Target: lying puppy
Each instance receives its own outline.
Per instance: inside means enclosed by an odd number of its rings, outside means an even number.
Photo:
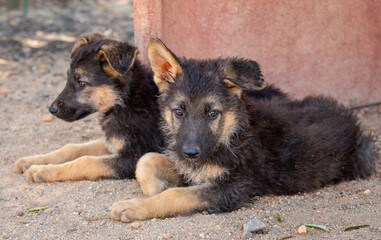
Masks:
[[[75,42],[71,54],[70,68],[67,73],[67,83],[64,89],[50,107],[49,111],[57,117],[69,122],[81,119],[95,112],[99,112],[101,116],[100,122],[105,134],[105,138],[83,144],[69,144],[58,150],[47,154],[27,157],[19,159],[14,165],[15,170],[25,174],[26,178],[34,182],[48,182],[70,180],[93,180],[101,178],[133,178],[135,174],[136,162],[146,152],[159,151],[163,144],[163,139],[158,126],[160,115],[157,104],[158,90],[152,79],[152,72],[140,63],[137,58],[138,50],[126,42],[122,42],[106,38],[98,34],[93,34],[79,39]]]
[[[347,180],[370,177],[375,168],[377,153],[371,138],[363,134],[355,118],[350,111],[330,98],[318,97],[308,97],[300,101],[292,101],[286,98],[273,97],[269,100],[259,100],[249,96],[246,91],[264,87],[264,82],[261,76],[259,66],[253,61],[234,58],[207,60],[178,59],[158,38],[152,38],[148,50],[149,59],[154,73],[154,80],[161,92],[159,103],[163,119],[162,129],[167,135],[167,149],[165,154],[148,153],[139,160],[136,175],[144,193],[150,197],[146,199],[134,199],[115,203],[111,208],[110,218],[126,222],[188,214],[196,211],[221,212],[231,211],[250,201],[253,196],[280,194],[291,194],[315,190],[325,185]],[[180,181],[188,185],[166,189],[168,185]],[[254,80],[247,77],[249,74],[258,76]]]

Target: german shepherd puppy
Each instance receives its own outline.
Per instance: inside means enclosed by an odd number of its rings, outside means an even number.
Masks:
[[[137,58],[138,50],[126,42],[122,42],[106,38],[98,34],[94,34],[77,39],[72,49],[70,67],[67,73],[67,81],[66,86],[49,108],[50,112],[57,117],[69,122],[76,121],[96,112],[101,114],[100,122],[106,138],[83,144],[69,144],[58,150],[47,154],[21,158],[14,165],[15,170],[25,174],[26,178],[34,182],[47,182],[71,180],[93,180],[101,178],[133,178],[135,175],[136,161],[145,153],[153,151],[159,151],[163,144],[163,139],[158,126],[160,115],[157,103],[158,90],[152,78],[152,71],[141,64]]]
[[[187,214],[197,211],[220,212],[231,211],[250,201],[253,196],[280,194],[291,194],[315,190],[325,185],[347,180],[370,177],[375,168],[377,153],[372,139],[361,131],[356,119],[349,110],[330,98],[318,97],[310,97],[297,101],[275,97],[268,100],[259,100],[248,96],[247,90],[262,88],[264,84],[258,65],[253,61],[235,58],[207,60],[178,59],[158,38],[152,38],[148,50],[149,59],[154,73],[154,80],[160,91],[159,104],[163,119],[162,129],[167,135],[167,149],[165,154],[149,153],[143,156],[137,164],[136,176],[141,185],[143,192],[150,197],[146,199],[134,199],[115,203],[111,208],[110,217],[125,222]],[[166,189],[169,184],[177,184],[181,182],[182,186]],[[257,78],[253,80],[246,77],[252,74],[257,71]]]

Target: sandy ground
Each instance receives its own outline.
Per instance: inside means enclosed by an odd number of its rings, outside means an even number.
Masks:
[[[50,122],[43,122],[43,117],[48,114],[47,108],[65,85],[70,51],[74,39],[84,32],[96,31],[120,39],[133,41],[132,5],[130,1],[113,1],[112,4],[101,1],[32,1],[28,17],[24,18],[6,13],[4,8],[5,0],[0,0],[0,172],[0,198],[7,198],[0,201],[0,239],[239,239],[242,233],[242,226],[254,217],[267,224],[267,229],[262,233],[254,235],[255,239],[279,239],[290,236],[296,239],[381,239],[381,175],[379,174],[366,181],[354,181],[324,188],[312,193],[306,193],[290,196],[272,196],[255,198],[252,203],[232,213],[218,214],[206,214],[200,213],[189,216],[164,219],[157,219],[129,224],[113,221],[106,218],[106,209],[116,201],[143,196],[136,180],[112,180],[51,183],[47,184],[27,183],[22,175],[12,172],[12,165],[19,157],[49,152],[71,142],[85,142],[102,136],[96,115],[74,123],[67,123],[57,119]],[[375,134],[379,147],[381,143],[381,114],[377,106],[357,111],[363,126],[366,130]],[[306,235],[299,235],[297,231],[298,225],[307,223],[325,225],[331,232],[327,232],[309,228]],[[348,232],[342,231],[347,227],[366,224],[370,227]],[[35,207],[47,207],[43,210],[34,212],[26,211]],[[283,222],[278,222],[276,216],[278,212]],[[363,193],[369,189],[370,194]]]

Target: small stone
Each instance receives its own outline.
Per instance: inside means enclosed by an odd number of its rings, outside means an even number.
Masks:
[[[8,88],[0,87],[0,93],[10,93],[10,90]]]
[[[203,216],[204,215],[208,215],[208,212],[206,211],[202,211]]]
[[[202,233],[198,235],[200,236],[199,237],[202,239],[206,238],[204,237],[206,236]]]
[[[23,216],[25,214],[21,211],[17,211],[16,214],[18,216]]]
[[[139,223],[135,222],[133,223],[132,224],[131,222],[130,227],[134,229],[138,229],[141,225]]]
[[[266,228],[266,225],[262,222],[258,220],[255,218],[254,217],[251,221],[245,224],[244,224],[243,228],[243,232],[241,236],[241,238],[245,239],[250,238],[252,237],[252,233],[255,232],[262,230]]]
[[[51,122],[54,118],[55,117],[51,114],[47,114],[49,115],[44,115],[43,118],[43,122]]]
[[[367,195],[371,194],[371,190],[369,189],[368,189],[364,191],[364,194],[368,194]]]
[[[50,91],[45,90],[41,90],[43,91],[40,91],[41,96],[44,98],[48,98],[50,95]]]
[[[344,204],[340,207],[343,209],[347,209],[349,207],[345,204]]]
[[[297,230],[299,234],[303,235],[307,233],[307,229],[305,225],[301,225],[298,229],[299,230]]]
[[[172,238],[173,237],[169,234],[165,234],[163,237],[163,239],[167,240]]]
[[[75,228],[70,228],[66,230],[68,231],[66,232],[70,232],[68,233],[73,232],[77,231],[77,229]]]

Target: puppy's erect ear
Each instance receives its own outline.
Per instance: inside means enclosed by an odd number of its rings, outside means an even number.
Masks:
[[[151,37],[148,48],[148,56],[152,69],[154,73],[154,80],[156,84],[159,88],[161,92],[165,91],[168,87],[170,83],[175,83],[174,79],[178,77],[182,73],[182,69],[177,58],[164,44],[161,40],[155,37]]]
[[[262,72],[258,63],[252,60],[243,59],[235,58],[229,58],[224,60],[219,70],[223,82],[229,89],[231,91],[236,94],[240,97],[243,90],[260,90],[266,87],[266,83],[263,78]]]
[[[139,52],[139,51],[136,47],[132,46],[125,42],[118,42],[117,44],[107,45],[103,45],[97,53],[97,57],[101,63],[103,70],[112,78],[118,78],[126,75],[133,65]]]
[[[76,41],[73,46],[70,57],[73,58],[76,52],[82,47],[88,43],[88,42],[97,40],[103,38],[103,36],[99,34],[95,33],[96,34],[87,35],[80,38],[76,40]]]

